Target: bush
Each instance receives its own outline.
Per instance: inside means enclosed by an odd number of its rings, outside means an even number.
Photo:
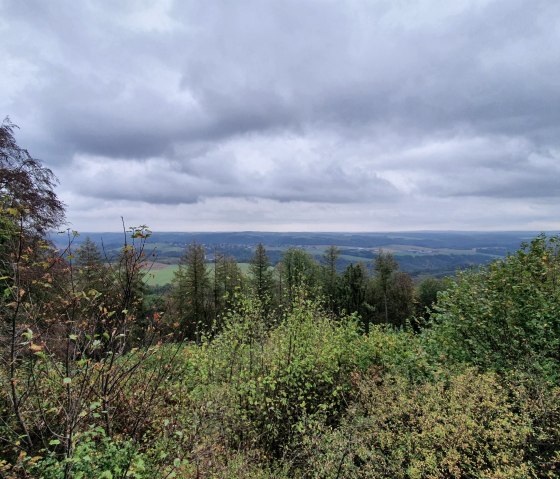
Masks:
[[[145,457],[137,451],[136,447],[130,440],[115,441],[106,436],[103,428],[92,428],[79,436],[76,440],[76,445],[71,457],[63,460],[53,453],[33,464],[30,470],[32,477],[39,479],[62,479],[69,476],[75,479],[87,479],[91,478],[106,479],[116,479],[124,478],[141,479],[153,477],[153,473],[145,462]]]
[[[435,361],[428,354],[424,346],[424,338],[410,331],[398,330],[388,326],[376,325],[371,328],[369,334],[359,337],[354,346],[357,364],[357,371],[366,371],[373,367],[378,367],[379,372],[403,376],[414,382],[423,382],[433,377],[438,367]]]
[[[440,294],[433,317],[436,324],[432,332],[432,345],[435,351],[441,354],[443,362],[452,361],[467,362],[489,370],[506,371],[512,369],[523,369],[555,383],[560,379],[560,237],[547,238],[541,235],[520,250],[502,261],[496,261],[485,270],[460,274],[456,283],[446,291]]]
[[[494,374],[478,374],[472,369],[447,381],[415,385],[401,377],[381,376],[374,369],[371,375],[358,384],[358,402],[350,409],[348,418],[341,427],[323,435],[308,444],[308,448],[320,452],[311,456],[308,473],[311,478],[387,478],[396,479],[481,478],[508,479],[532,477],[532,467],[525,459],[526,440],[530,432],[530,422],[525,414],[515,411],[508,399],[507,391],[499,383]]]
[[[352,347],[358,336],[356,321],[350,317],[336,322],[314,301],[299,297],[278,327],[267,331],[261,319],[259,305],[251,300],[246,300],[227,318],[224,331],[210,343],[193,353],[192,361],[196,385],[190,395],[194,402],[211,408],[221,419],[220,427],[227,437],[228,444],[238,448],[243,446],[260,447],[277,457],[286,452],[315,420],[337,421],[350,387],[350,373],[354,370],[356,357]]]

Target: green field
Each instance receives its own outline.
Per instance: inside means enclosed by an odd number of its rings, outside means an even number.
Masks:
[[[171,283],[178,268],[178,264],[154,268],[147,272],[143,279],[148,286],[163,286]],[[243,274],[247,274],[249,266],[249,263],[238,263],[238,265],[243,273]],[[211,262],[206,266],[211,274],[213,273],[214,266]]]
[[[155,269],[151,269],[144,277],[145,283],[149,286],[162,286],[171,283],[178,268],[178,265],[170,265],[163,268]]]

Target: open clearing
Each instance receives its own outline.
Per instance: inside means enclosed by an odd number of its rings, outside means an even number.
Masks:
[[[149,271],[147,271],[143,281],[149,286],[163,286],[171,283],[174,277],[175,273],[178,269],[178,264],[170,265],[162,263],[154,263]],[[248,273],[249,263],[237,263],[244,275]],[[214,263],[207,263],[207,268],[212,275],[214,268]]]

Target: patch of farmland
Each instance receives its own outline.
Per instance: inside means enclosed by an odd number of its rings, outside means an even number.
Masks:
[[[144,280],[148,286],[163,286],[171,283],[179,266],[177,264],[169,265],[162,263],[154,263],[151,268],[145,273]],[[250,263],[237,263],[243,274],[248,274]],[[206,265],[210,275],[212,275],[214,270],[214,263],[207,263]]]

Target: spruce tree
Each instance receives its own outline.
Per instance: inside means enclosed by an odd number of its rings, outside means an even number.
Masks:
[[[323,288],[330,308],[333,313],[336,309],[338,283],[339,280],[337,272],[337,261],[341,251],[336,246],[332,245],[325,252],[323,259],[324,263],[323,270]]]
[[[209,274],[205,262],[205,248],[200,244],[193,241],[187,248],[185,253],[180,261],[178,270],[175,274],[173,297],[176,311],[183,335],[187,338],[200,342],[203,334],[210,332],[211,324],[208,308],[208,296],[211,290]]]
[[[243,276],[241,270],[233,257],[227,256],[221,253],[215,253],[214,258],[214,285],[213,289],[214,293],[214,312],[216,320],[219,321],[222,312],[231,306],[234,298],[236,289],[241,289],[243,285]]]
[[[376,273],[375,288],[380,294],[382,301],[383,315],[385,324],[389,322],[389,287],[394,273],[398,270],[399,266],[394,257],[391,253],[387,253],[380,251],[374,262],[374,269]]]
[[[263,244],[259,243],[257,246],[249,267],[249,271],[251,276],[251,286],[257,298],[264,304],[269,300],[272,293],[273,279],[271,265],[267,255],[266,250]]]

